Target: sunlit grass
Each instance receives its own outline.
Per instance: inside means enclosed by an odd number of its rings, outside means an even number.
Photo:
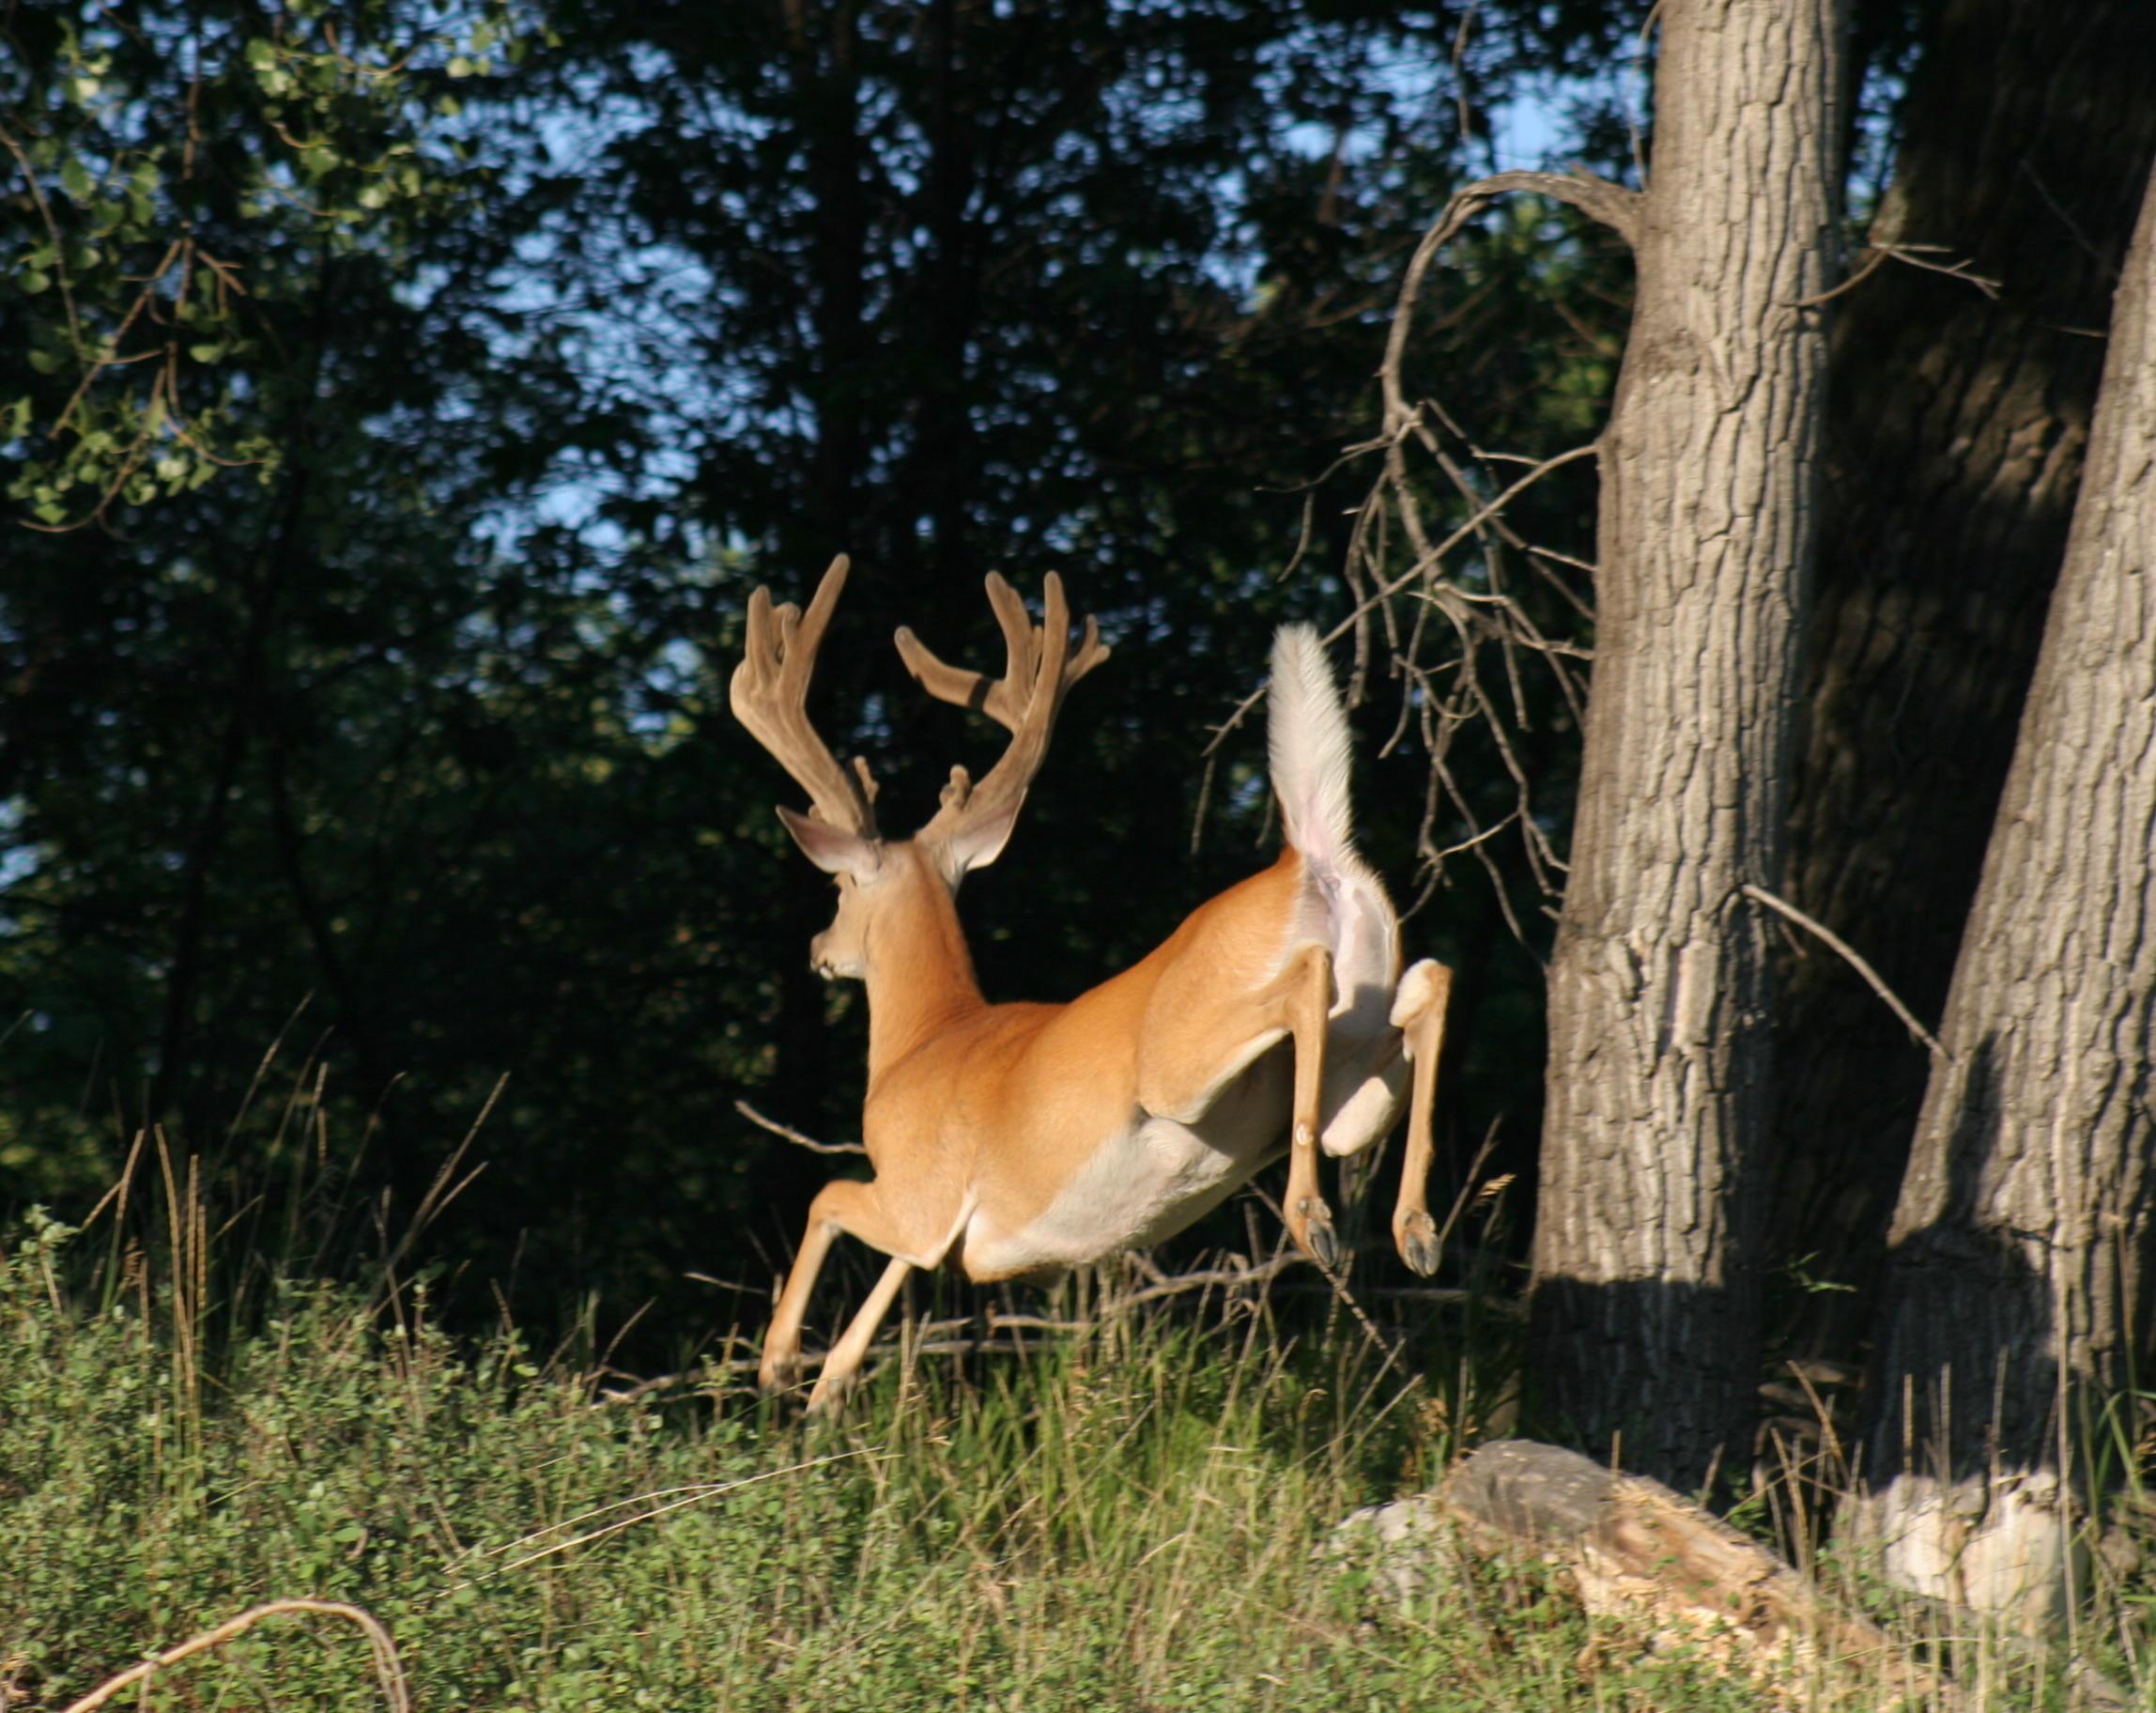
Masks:
[[[1326,1547],[1332,1526],[1355,1508],[1432,1481],[1505,1380],[1506,1346],[1387,1353],[1350,1316],[1300,1317],[1260,1303],[1173,1304],[965,1366],[908,1352],[882,1365],[836,1427],[750,1397],[723,1364],[678,1387],[610,1402],[585,1367],[535,1356],[511,1326],[460,1339],[432,1322],[424,1284],[306,1282],[236,1243],[261,1223],[221,1228],[184,1163],[164,1158],[140,1192],[131,1240],[31,1221],[10,1238],[0,1277],[0,1706],[59,1709],[110,1674],[264,1599],[300,1596],[356,1603],[393,1633],[420,1708],[1716,1708],[1868,1705],[1845,1684],[1767,1694],[1684,1648],[1585,1615],[1562,1574],[1533,1566],[1454,1566],[1402,1599],[1377,1566]],[[381,1705],[364,1642],[346,1626],[285,1617],[157,1677],[137,1706],[306,1709]],[[2064,1705],[2062,1656],[1958,1638],[1972,1705]],[[2108,1666],[2131,1681],[2138,1607],[2123,1584],[2089,1622],[2111,1625]],[[1925,1646],[1937,1620],[1886,1604],[1909,1644]]]

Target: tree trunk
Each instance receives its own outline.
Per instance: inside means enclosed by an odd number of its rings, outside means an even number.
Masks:
[[[1832,0],[1673,0],[1663,8],[1652,179],[1640,212],[1636,316],[1601,455],[1597,642],[1570,874],[1549,984],[1550,1045],[1535,1266],[1532,1364],[1560,1418],[1625,1465],[1690,1489],[1744,1426],[1756,1359],[1758,1299],[1754,1238],[1770,1087],[1767,933],[1738,888],[1779,875],[1799,635],[1812,555],[1825,352],[1821,312],[1798,306],[1829,284],[1840,22]]]
[[[1872,1493],[1856,1505],[1857,1533],[1883,1545],[1889,1575],[1933,1595],[2040,1616],[2071,1596],[2071,1464],[2128,1381],[2128,1355],[2149,1328],[2148,1265],[2156,1187],[2150,1050],[2156,1006],[2156,181],[2151,181],[2120,285],[2080,499],[2006,787],[1948,998],[1941,1040],[1950,1058],[1933,1068],[1892,1229],[1882,1335],[1867,1400],[1863,1460]]]
[[[2156,31],[2140,5],[2091,5],[2069,26],[2045,0],[1959,0],[1948,7],[1910,91],[1892,189],[1873,226],[1875,239],[1944,245],[1934,261],[1964,261],[1999,286],[1996,299],[1934,271],[1892,262],[1841,299],[1832,336],[1821,562],[1791,826],[1790,897],[1860,949],[1927,1024],[1942,1010],[2040,639],[2028,617],[2048,599],[2063,552],[2102,363],[2102,328],[2156,139]],[[1788,1333],[1808,1353],[1849,1357],[1874,1293],[1927,1068],[1926,1057],[1837,955],[1806,941],[1790,977],[1783,1015],[1777,1258],[1857,1289],[1801,1298]]]

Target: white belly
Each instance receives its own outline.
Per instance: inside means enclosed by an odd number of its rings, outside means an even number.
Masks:
[[[1203,1117],[1189,1123],[1142,1114],[1081,1165],[1049,1206],[1018,1229],[1000,1226],[986,1207],[975,1211],[965,1228],[961,1263],[971,1277],[992,1279],[1066,1269],[1170,1237],[1202,1217],[1286,1147],[1293,1077],[1291,1049],[1282,1042],[1232,1080]],[[1398,972],[1397,924],[1381,886],[1358,864],[1322,887],[1320,915],[1309,925],[1332,949],[1336,998],[1329,1020],[1322,1106],[1329,1152],[1355,1152],[1389,1126],[1405,1085],[1396,1035],[1387,1022]]]
[[[1284,1058],[1273,1055],[1256,1066],[1195,1126],[1147,1116],[1094,1151],[1045,1210],[1018,1231],[997,1230],[985,1210],[975,1213],[966,1230],[962,1261],[969,1275],[992,1278],[1070,1268],[1122,1250],[1157,1242],[1183,1229],[1223,1200],[1278,1151],[1285,1141],[1288,1077]]]

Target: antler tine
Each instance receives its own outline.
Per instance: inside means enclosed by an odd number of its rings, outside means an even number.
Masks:
[[[1100,642],[1097,621],[1089,615],[1084,619],[1080,644],[1074,654],[1068,651],[1068,609],[1060,575],[1050,571],[1045,580],[1046,624],[1036,628],[1020,595],[999,573],[989,573],[985,587],[1006,642],[1007,661],[1003,679],[993,681],[983,672],[945,663],[923,644],[908,626],[900,626],[894,640],[910,672],[936,699],[986,713],[1008,730],[1017,731],[1040,673],[1043,640],[1066,658],[1058,678],[1058,696],[1109,656],[1110,649]]]
[[[826,824],[869,839],[876,834],[871,804],[876,789],[865,764],[856,757],[852,773],[840,765],[807,719],[806,700],[818,652],[850,570],[850,559],[841,553],[828,566],[805,613],[792,602],[774,606],[768,587],[758,587],[748,600],[745,654],[730,683],[730,703],[737,718],[810,796],[814,815]]]
[[[894,638],[907,667],[932,697],[986,713],[1013,734],[1011,744],[977,788],[962,767],[954,767],[938,813],[916,837],[928,842],[950,841],[970,824],[1022,799],[1042,763],[1062,699],[1070,685],[1107,657],[1109,650],[1099,641],[1097,622],[1087,617],[1076,655],[1070,652],[1069,610],[1060,577],[1052,571],[1045,579],[1043,625],[1035,626],[1021,597],[999,573],[986,578],[987,593],[1006,642],[1005,676],[993,682],[984,673],[946,664],[924,646],[908,627],[901,627]]]

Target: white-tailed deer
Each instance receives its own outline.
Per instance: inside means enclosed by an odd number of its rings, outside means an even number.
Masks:
[[[804,705],[816,656],[848,573],[843,555],[826,572],[806,613],[758,588],[748,603],[746,656],[730,685],[733,713],[812,799],[810,816],[778,810],[797,845],[839,885],[838,917],[809,948],[816,971],[866,982],[870,1033],[863,1136],[875,1179],[834,1181],[819,1194],[763,1346],[759,1378],[767,1390],[795,1382],[805,1309],[834,1237],[843,1230],[893,1258],[827,1359],[808,1403],[818,1411],[843,1394],[909,1269],[936,1267],[951,1253],[977,1282],[1060,1270],[1182,1230],[1286,1148],[1291,1160],[1284,1211],[1294,1240],[1323,1267],[1338,1258],[1315,1156],[1364,1150],[1392,1126],[1413,1072],[1409,1139],[1393,1231],[1408,1265],[1427,1275],[1440,1258],[1424,1192],[1431,1157],[1430,1113],[1451,972],[1425,960],[1401,975],[1396,917],[1381,883],[1355,854],[1348,797],[1349,733],[1320,643],[1309,626],[1284,626],[1273,649],[1269,754],[1287,842],[1274,864],[1196,908],[1155,952],[1068,1004],[987,1004],[978,988],[954,903],[962,876],[1000,855],[1043,757],[1066,690],[1108,656],[1090,619],[1073,654],[1060,579],[1049,574],[1041,628],[999,575],[986,583],[1009,652],[1001,680],[943,664],[902,626],[895,640],[907,667],[932,697],[984,712],[1012,733],[1006,754],[977,785],[954,766],[936,815],[909,841],[879,836],[868,767],[843,768],[808,724]]]

